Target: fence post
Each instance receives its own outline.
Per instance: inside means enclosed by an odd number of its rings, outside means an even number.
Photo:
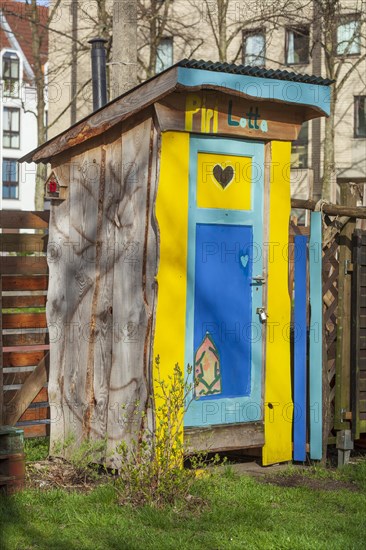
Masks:
[[[3,423],[3,387],[3,357],[2,334],[2,276],[0,272],[0,336],[0,391],[0,427]]]
[[[344,226],[340,234],[339,243],[340,247],[339,260],[338,297],[337,332],[336,373],[335,407],[334,426],[336,430],[345,430],[350,428],[350,421],[351,405],[350,401],[351,373],[350,365],[351,361],[351,283],[352,261],[352,237],[355,227],[355,218],[351,218]],[[355,206],[357,198],[349,184],[340,184],[341,194],[341,205]]]

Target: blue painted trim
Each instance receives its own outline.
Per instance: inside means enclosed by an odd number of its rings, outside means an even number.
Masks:
[[[307,289],[307,248],[308,236],[295,236],[294,243],[294,274],[295,292],[294,315],[294,424],[294,461],[306,461],[306,426],[307,408],[306,403],[307,389],[306,385],[307,381],[306,371],[307,357],[307,334],[306,311]]]
[[[232,139],[220,139],[207,136],[197,137],[191,135],[190,144],[189,190],[187,277],[187,303],[186,326],[185,364],[193,365],[194,305],[195,257],[196,229],[196,223],[219,223],[247,225],[253,226],[254,259],[253,264],[253,275],[262,275],[263,269],[262,247],[263,239],[263,200],[264,178],[264,144],[252,141]],[[241,210],[202,209],[197,208],[196,189],[198,152],[239,155],[252,158],[252,163],[260,167],[256,180],[251,184],[251,210],[246,211]],[[193,401],[193,391],[188,399],[190,403],[185,416],[185,426],[193,427],[226,424],[237,422],[257,421],[263,418],[262,401],[262,329],[255,309],[262,307],[262,287],[258,284],[258,291],[252,291],[252,363],[258,367],[252,369],[251,386],[250,396],[246,397],[203,400]],[[193,371],[188,382],[193,383]]]
[[[311,229],[309,249],[310,293],[310,304],[311,308],[310,327],[309,375],[309,395],[310,417],[310,458],[316,460],[322,460],[322,351],[322,340],[323,336],[322,315],[322,216],[320,212],[311,212]]]
[[[178,67],[177,82],[187,87],[193,87],[209,85],[218,86],[226,90],[233,90],[244,94],[250,97],[278,101],[289,104],[295,104],[309,106],[327,115],[330,115],[330,87],[304,83],[283,81],[279,80],[261,78],[244,75],[239,75],[192,69]]]

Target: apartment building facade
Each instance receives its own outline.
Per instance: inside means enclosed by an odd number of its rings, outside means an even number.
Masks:
[[[330,3],[325,0],[284,0],[261,2],[254,0],[229,0],[225,14],[219,11],[227,3],[217,1],[172,0],[165,12],[166,3],[147,0],[140,3],[147,9],[138,18],[138,30],[139,80],[144,79],[151,67],[152,46],[147,36],[154,36],[155,46],[154,71],[159,72],[185,57],[250,65],[335,78],[337,93],[334,118],[334,153],[335,159],[334,176],[338,182],[366,183],[366,0],[341,0]],[[76,33],[79,42],[100,34],[100,28],[92,23],[98,13],[100,3],[87,0],[73,3],[62,0],[59,8],[62,15],[55,22],[55,29],[64,31],[65,37],[56,41],[51,38],[50,51],[50,65],[60,67],[57,101],[50,102],[50,120],[56,121],[49,135],[55,135],[77,120],[91,112],[90,69],[87,47],[78,55],[74,55],[74,64],[65,64],[65,55],[72,59],[73,41],[68,38]],[[325,120],[314,120],[303,126],[297,142],[293,144],[292,159],[292,175],[293,195],[302,198],[321,198],[324,161]],[[328,14],[323,11],[327,4],[334,4],[335,10]],[[111,28],[104,27],[104,37],[111,38]],[[108,0],[104,5],[111,13],[112,1]],[[336,201],[336,185],[334,185],[332,200]],[[154,23],[155,35],[149,34]],[[77,98],[70,90],[77,91]]]
[[[19,210],[34,210],[35,199],[36,165],[19,164],[18,161],[24,154],[38,145],[37,124],[37,98],[34,69],[34,58],[32,48],[32,30],[25,4],[12,0],[2,0],[0,4],[0,60],[1,74],[0,147],[0,209]],[[44,41],[41,53],[44,70],[47,71],[47,42]],[[38,7],[41,20],[46,25],[47,13],[48,9],[44,7]]]

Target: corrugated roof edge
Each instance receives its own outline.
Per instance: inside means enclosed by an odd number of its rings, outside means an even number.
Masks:
[[[326,79],[315,75],[301,74],[278,69],[278,70],[262,68],[254,66],[250,66],[208,61],[183,59],[175,65],[182,67],[210,71],[244,75],[270,79],[275,79],[295,82],[328,86],[334,82],[334,80]]]

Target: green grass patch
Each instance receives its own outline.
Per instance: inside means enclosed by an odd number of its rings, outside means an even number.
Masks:
[[[48,457],[49,449],[49,437],[41,437],[39,438],[26,438],[24,441],[24,451],[26,455],[26,461],[31,462],[44,460]]]
[[[229,469],[223,474],[216,473],[210,476],[197,479],[191,490],[192,495],[189,500],[161,509],[149,507],[136,508],[118,505],[116,491],[112,484],[98,487],[88,494],[56,490],[44,491],[28,490],[11,497],[0,497],[0,548],[4,550],[32,549],[43,550],[54,550],[167,549],[276,549],[356,549],[364,547],[364,519],[366,508],[366,496],[363,491],[333,490],[315,490],[305,487],[282,487],[260,482],[246,476],[237,476]],[[353,475],[362,486],[366,478],[366,463],[355,469]]]

